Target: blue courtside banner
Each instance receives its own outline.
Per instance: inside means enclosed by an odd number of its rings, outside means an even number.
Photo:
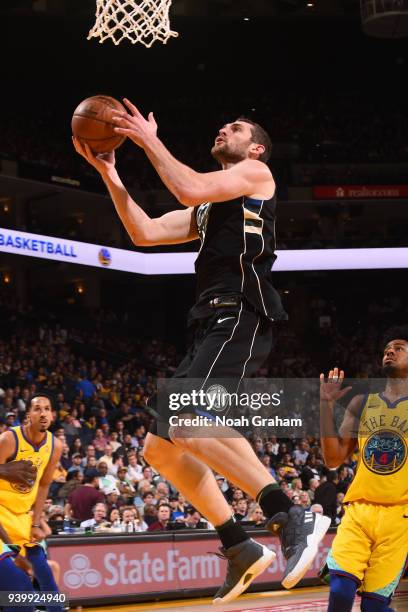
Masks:
[[[144,253],[128,250],[40,235],[8,229],[0,228],[0,252],[65,262],[147,275],[172,274],[194,274],[194,263],[197,253],[193,252],[173,253]],[[362,248],[360,249],[319,249],[291,250],[278,251],[274,271],[279,272],[325,270],[408,268],[408,248]]]

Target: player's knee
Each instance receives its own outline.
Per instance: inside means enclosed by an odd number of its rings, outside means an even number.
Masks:
[[[357,588],[357,581],[351,577],[330,573],[330,592],[328,612],[351,612]]]
[[[392,609],[387,605],[391,602],[391,597],[385,597],[378,595],[374,593],[363,593],[361,599],[361,612],[392,612]]]

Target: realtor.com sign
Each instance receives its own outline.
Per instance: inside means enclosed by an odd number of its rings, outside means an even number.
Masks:
[[[142,594],[183,589],[200,589],[219,586],[224,579],[226,568],[225,561],[207,551],[217,551],[218,541],[214,540],[191,540],[187,541],[151,542],[138,542],[134,540],[127,543],[92,544],[77,546],[70,545],[54,547],[50,544],[50,557],[61,565],[60,589],[69,595],[70,599],[76,599],[138,594]],[[261,535],[257,540],[268,546],[277,553],[276,559],[262,575],[256,579],[258,583],[281,582],[285,565],[277,539]],[[329,533],[321,544],[313,565],[306,574],[305,578],[314,578],[324,563],[334,535]]]
[[[404,198],[408,197],[408,185],[337,185],[333,186],[315,186],[313,189],[313,197],[316,199],[376,199],[399,198]]]

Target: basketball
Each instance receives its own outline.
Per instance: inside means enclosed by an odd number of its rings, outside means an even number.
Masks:
[[[119,147],[127,137],[114,133],[114,125],[111,118],[114,111],[126,112],[125,108],[119,101],[112,97],[103,95],[97,95],[85,99],[78,105],[73,114],[71,125],[73,135],[81,141],[89,145],[93,153],[105,153],[110,152]]]

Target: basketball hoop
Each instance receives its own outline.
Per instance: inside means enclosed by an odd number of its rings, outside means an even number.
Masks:
[[[170,37],[177,37],[178,33],[170,29],[169,10],[173,0],[96,0],[96,21],[88,36],[88,40],[94,37],[99,38],[100,44],[110,37],[116,46],[126,37],[133,44],[140,42],[148,48],[157,40],[165,44]]]
[[[367,34],[375,37],[386,38],[399,38],[408,36],[408,0],[360,0],[363,31]]]

